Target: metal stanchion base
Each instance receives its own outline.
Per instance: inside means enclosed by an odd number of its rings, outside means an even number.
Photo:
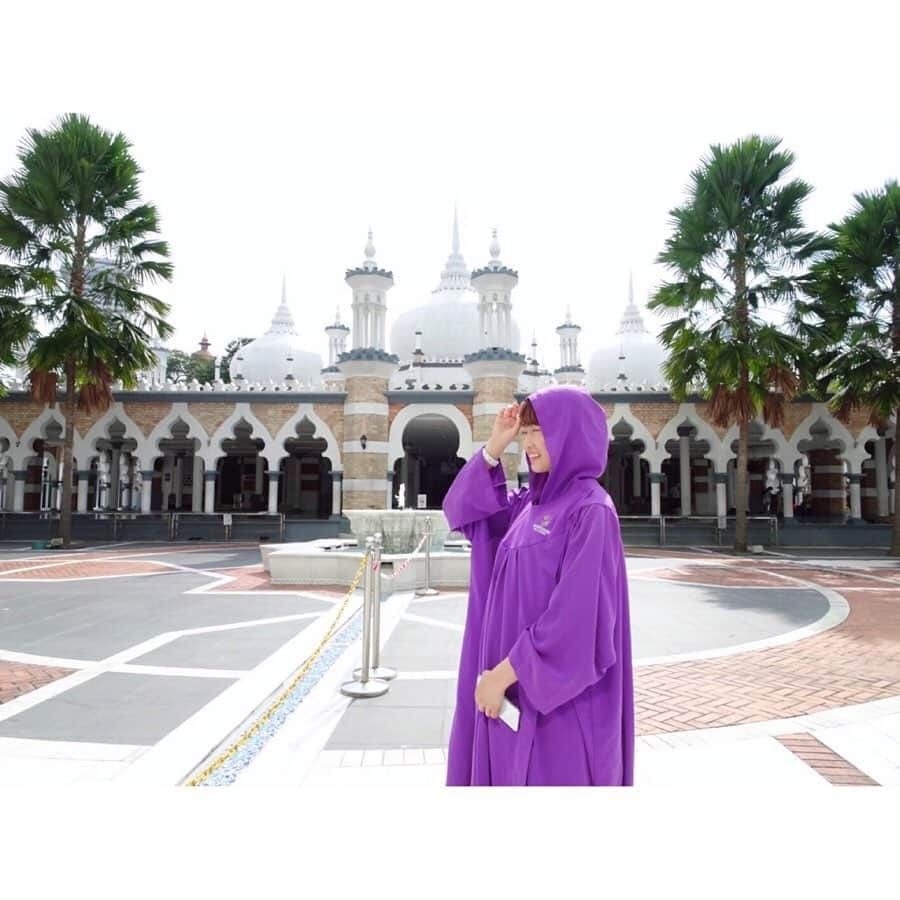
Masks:
[[[389,685],[384,680],[375,680],[371,679],[366,682],[362,682],[358,680],[351,681],[344,683],[341,687],[341,693],[347,696],[355,698],[370,698],[384,695],[389,689]],[[354,676],[356,679],[356,672]]]
[[[397,670],[390,667],[380,666],[374,668],[370,668],[369,673],[370,678],[374,678],[384,681],[390,681],[397,677]],[[360,679],[362,670],[357,668],[353,673],[354,679]]]
[[[439,594],[438,590],[431,588],[422,588],[415,591],[415,596],[434,596]]]

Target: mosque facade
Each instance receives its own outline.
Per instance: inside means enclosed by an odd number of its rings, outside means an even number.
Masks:
[[[292,518],[334,523],[347,509],[438,508],[458,469],[487,441],[497,410],[549,384],[583,385],[604,408],[610,430],[609,463],[602,480],[622,516],[724,516],[734,510],[737,429],[714,425],[708,404],[698,396],[679,404],[671,398],[662,369],[666,353],[649,328],[630,288],[617,331],[582,365],[580,350],[581,329],[568,310],[557,330],[559,365],[551,370],[538,364],[535,344],[523,355],[513,297],[520,275],[502,260],[496,231],[484,264],[470,271],[461,252],[458,225],[454,220],[452,248],[437,285],[423,304],[394,317],[388,334],[388,298],[394,274],[377,264],[371,231],[362,263],[344,273],[351,295],[351,325],[336,318],[325,330],[330,344],[327,362],[307,349],[284,290],[268,331],[233,355],[227,385],[217,366],[212,384],[166,382],[166,349],[157,348],[157,366],[141,375],[137,389],[115,391],[115,402],[104,414],[80,415],[76,424],[73,507],[78,512],[278,512]],[[787,519],[888,521],[896,498],[892,477],[896,422],[881,432],[868,423],[868,410],[858,411],[846,426],[834,418],[823,403],[799,397],[788,405],[783,428],[772,429],[759,419],[751,426],[749,491],[745,503],[752,514],[777,513]],[[59,507],[64,409],[32,402],[25,383],[12,380],[8,397],[0,399],[0,508],[10,512],[38,512]],[[511,488],[527,481],[527,465],[516,443],[504,454],[503,465]]]

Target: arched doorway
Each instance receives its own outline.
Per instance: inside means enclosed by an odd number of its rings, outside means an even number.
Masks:
[[[159,440],[158,446],[163,455],[154,459],[150,504],[150,511],[200,512],[202,508],[204,467],[202,459],[197,452],[200,447],[200,441],[189,436],[189,426],[179,418],[170,426],[170,436]]]
[[[781,505],[781,495],[782,491],[780,462],[775,458],[776,446],[773,440],[763,438],[764,429],[761,423],[755,421],[750,423],[748,439],[748,468],[746,510],[751,515],[776,515],[782,512]],[[739,442],[736,438],[730,448],[732,455],[727,464],[727,507],[730,514],[734,514],[736,507],[735,493],[736,477],[736,465]]]
[[[612,429],[612,437],[609,443],[607,465],[600,482],[610,495],[620,515],[649,515],[651,510],[649,468],[649,462],[640,457],[646,448],[643,441],[633,439],[634,428],[621,418]]]
[[[331,515],[333,502],[332,462],[324,455],[327,448],[327,440],[315,436],[316,426],[305,416],[296,426],[295,435],[284,440],[284,448],[288,455],[281,460],[279,481],[278,510],[294,518],[328,519]]]
[[[844,521],[849,509],[849,481],[843,453],[846,449],[843,440],[832,436],[832,428],[820,418],[809,429],[809,439],[798,441],[797,448],[803,456],[797,463],[799,480],[800,496],[795,496],[798,517],[823,521]]]
[[[392,508],[401,508],[400,498],[403,498],[403,508],[440,508],[445,496],[457,473],[466,463],[458,455],[460,439],[456,425],[445,416],[430,413],[415,417],[405,427],[402,437],[404,455],[395,461],[393,472]]]
[[[716,515],[716,500],[712,459],[706,457],[710,450],[709,441],[698,438],[698,428],[686,420],[677,430],[678,438],[667,441],[664,447],[669,456],[662,461],[661,511],[662,515]]]
[[[27,512],[45,512],[60,509],[62,484],[61,475],[63,451],[63,426],[55,420],[49,420],[43,428],[43,436],[34,440],[32,444],[33,456],[26,459],[25,467],[26,471],[24,489],[23,510]],[[73,458],[73,466],[69,476],[73,485],[71,509],[76,510],[77,497],[76,462]]]
[[[216,474],[215,511],[238,511],[253,512],[265,510],[267,506],[268,478],[266,474],[266,462],[261,453],[265,445],[262,439],[252,437],[252,426],[242,419],[234,424],[233,437],[222,440],[221,445],[224,455],[216,461]]]

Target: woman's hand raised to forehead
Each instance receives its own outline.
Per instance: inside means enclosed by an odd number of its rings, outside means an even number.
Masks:
[[[520,404],[512,404],[499,411],[495,419],[491,436],[486,445],[487,452],[493,457],[498,459],[506,449],[517,437],[520,427]]]

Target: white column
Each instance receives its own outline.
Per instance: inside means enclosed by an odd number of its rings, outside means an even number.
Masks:
[[[782,486],[782,499],[783,515],[785,519],[794,517],[793,504],[793,474],[781,474]]]
[[[875,441],[874,453],[875,459],[876,477],[877,509],[879,518],[889,516],[888,476],[886,453],[886,438],[882,437]]]
[[[861,511],[861,488],[862,474],[858,473],[849,473],[850,501],[850,518],[858,520],[862,518]]]
[[[683,436],[679,438],[680,446],[680,478],[681,516],[689,516],[691,513],[691,471],[690,448],[690,436]]]
[[[152,504],[152,485],[154,474],[154,469],[142,470],[141,503],[140,509],[142,513],[150,513]]]
[[[202,512],[203,506],[203,489],[204,467],[203,460],[199,455],[195,454],[193,458],[193,478],[192,493],[191,512]]]
[[[650,472],[651,501],[651,515],[655,517],[660,515],[660,484],[662,477],[661,472]]]
[[[710,475],[715,483],[716,503],[716,512],[719,528],[724,529],[727,524],[727,482],[728,476],[726,472],[721,473],[710,470]]]
[[[78,480],[77,485],[77,499],[76,508],[77,512],[86,512],[88,508],[88,481],[90,474],[90,470],[79,470],[77,473]]]
[[[392,470],[387,471],[386,492],[386,509],[392,509],[392,500],[393,480],[394,474]]]
[[[270,471],[267,472],[269,477],[268,490],[268,512],[275,515],[278,511],[278,492],[280,471]]]
[[[343,472],[332,472],[332,484],[333,494],[332,515],[336,517],[340,515],[341,507]]]
[[[210,513],[215,511],[216,476],[215,467],[210,471],[205,472],[204,477],[205,488],[204,505],[204,513]]]

